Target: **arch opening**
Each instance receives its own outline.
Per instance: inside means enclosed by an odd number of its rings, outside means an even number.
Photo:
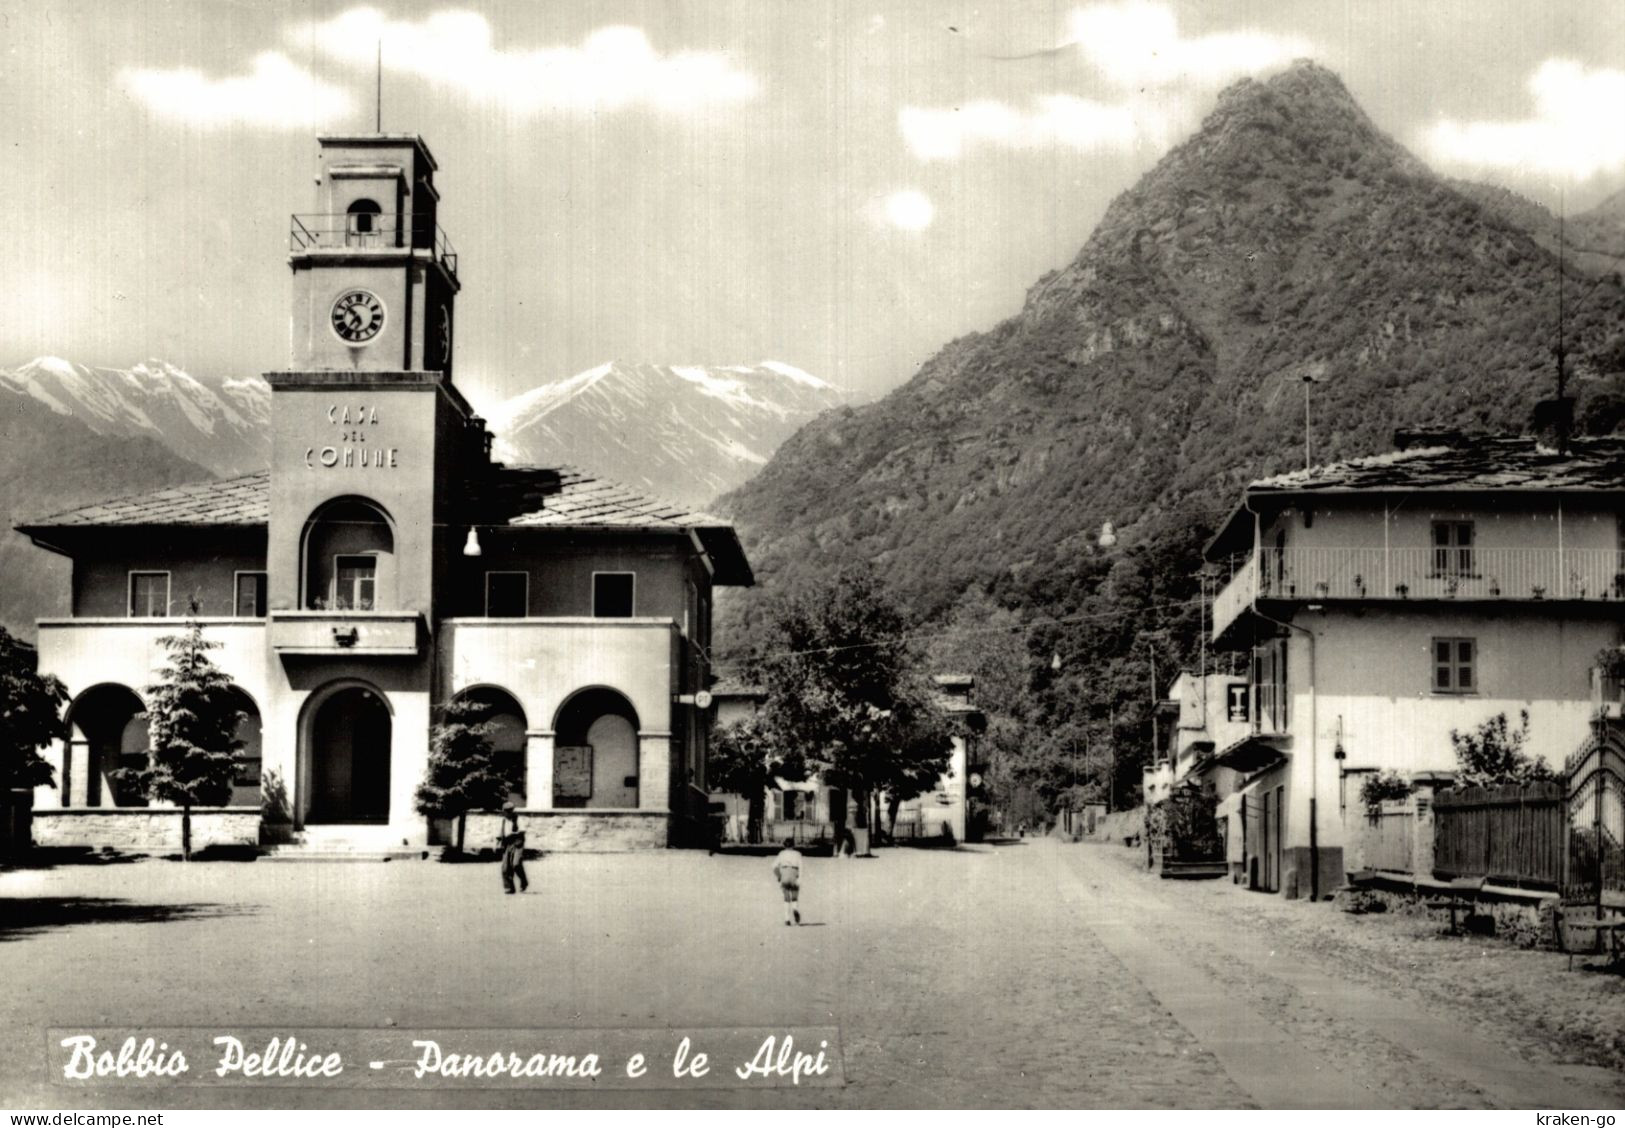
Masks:
[[[307,522],[304,537],[304,608],[314,610],[366,611],[392,609],[396,605],[394,528],[382,508],[361,498],[343,498],[329,503],[317,510]]]
[[[553,806],[563,808],[637,808],[639,800],[639,725],[636,712],[625,696],[607,688],[590,688],[572,695],[561,707],[555,719],[556,739]]]
[[[346,216],[346,245],[365,247],[380,245],[382,234],[382,209],[376,201],[368,198],[359,198],[348,206]]]
[[[147,766],[149,737],[143,702],[129,687],[109,682],[87,690],[74,699],[66,715],[70,731],[68,751],[60,783],[64,805],[96,807],[145,807],[148,803],[135,781],[120,775],[120,769],[137,769]]]
[[[471,702],[483,707],[479,720],[492,726],[489,738],[496,756],[513,781],[508,798],[517,806],[525,806],[527,794],[526,761],[527,739],[527,722],[523,708],[512,694],[495,686],[475,686],[455,694],[454,700]]]
[[[336,689],[317,704],[309,719],[306,743],[307,786],[304,822],[309,823],[382,823],[388,821],[392,740],[392,716],[381,694],[367,686],[349,685]]]

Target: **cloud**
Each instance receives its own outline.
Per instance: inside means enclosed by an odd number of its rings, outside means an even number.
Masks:
[[[1096,4],[1074,10],[1067,19],[1068,38],[1061,46],[1074,48],[1097,68],[1103,77],[1117,86],[1136,89],[1180,84],[1214,87],[1244,75],[1281,65],[1312,52],[1312,44],[1304,37],[1252,31],[1221,32],[1182,39],[1174,12],[1168,5],[1133,1]]]
[[[906,189],[893,192],[884,199],[883,212],[886,222],[893,226],[906,231],[919,231],[929,226],[935,219],[935,207],[930,198],[918,190]]]
[[[371,68],[381,40],[383,67],[522,113],[584,113],[642,107],[673,114],[691,114],[709,107],[748,101],[758,93],[758,80],[721,53],[688,51],[660,55],[639,27],[607,26],[589,33],[580,45],[501,49],[494,46],[492,27],[483,15],[468,11],[440,11],[419,21],[393,20],[372,8],[354,8],[324,22],[301,25],[290,33],[290,41],[310,45],[327,57]]]
[[[1533,103],[1533,116],[1513,121],[1459,121],[1446,118],[1423,130],[1421,147],[1440,163],[1486,169],[1518,170],[1544,173],[1581,181],[1625,168],[1625,119],[1619,112],[1625,104],[1625,71],[1606,68],[1588,68],[1572,60],[1548,59],[1533,72],[1527,83]]]
[[[339,119],[351,112],[352,100],[345,90],[324,82],[276,51],[257,55],[248,75],[214,79],[193,68],[158,69],[126,68],[119,72],[119,82],[158,116],[207,128],[243,125],[267,128],[307,130]]]
[[[1060,93],[1038,97],[1030,110],[1020,110],[1000,101],[984,100],[949,109],[902,108],[898,125],[910,150],[923,160],[958,159],[969,143],[982,142],[1020,149],[1063,146],[1083,151],[1118,148],[1127,149],[1142,141],[1160,140],[1166,136],[1168,123],[1161,111],[1138,111],[1127,105],[1112,105]]]
[[[1073,10],[1067,19],[1067,36],[1055,46],[1022,58],[1062,56],[1084,60],[1105,97],[1085,97],[1067,92],[1043,93],[1021,106],[989,98],[947,108],[904,107],[899,112],[899,127],[910,150],[922,160],[957,160],[972,143],[1015,149],[1066,148],[1082,152],[1127,151],[1138,147],[1165,148],[1172,137],[1192,123],[1211,88],[1239,76],[1278,66],[1313,50],[1305,38],[1250,31],[1225,32],[1182,38],[1174,11],[1167,5],[1132,0],[1124,3],[1099,3]]]

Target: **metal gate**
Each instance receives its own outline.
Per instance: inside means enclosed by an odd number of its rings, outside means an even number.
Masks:
[[[1611,726],[1599,727],[1593,736],[1565,765],[1568,824],[1568,841],[1564,896],[1566,900],[1625,903],[1625,735]]]

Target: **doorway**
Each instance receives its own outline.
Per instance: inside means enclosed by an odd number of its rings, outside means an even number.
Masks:
[[[388,821],[392,724],[388,707],[380,695],[367,687],[353,686],[338,690],[320,704],[311,722],[308,752],[310,764],[310,798],[305,821],[309,823],[379,823]]]

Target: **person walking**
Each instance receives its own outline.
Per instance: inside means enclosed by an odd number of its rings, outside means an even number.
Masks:
[[[785,838],[783,848],[774,859],[773,871],[779,883],[785,907],[785,926],[800,925],[799,901],[800,875],[804,856],[796,849],[794,838]]]
[[[526,834],[520,829],[515,806],[511,801],[503,805],[503,827],[499,840],[502,850],[502,879],[505,893],[511,895],[516,893],[515,884],[517,878],[519,893],[528,892],[528,879],[523,865]]]

